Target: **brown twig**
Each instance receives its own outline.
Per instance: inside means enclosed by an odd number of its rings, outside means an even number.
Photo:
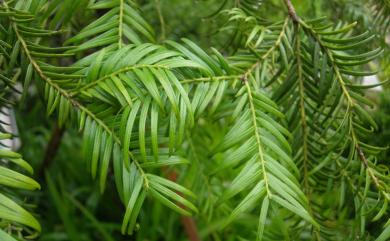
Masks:
[[[182,216],[181,215],[181,220],[183,227],[184,225],[185,231],[187,236],[190,241],[201,241],[201,239],[199,237],[199,236],[196,224],[193,218],[192,217]],[[174,170],[170,170],[168,176],[168,178],[172,181],[176,182],[177,178],[177,174]]]
[[[50,166],[52,161],[56,155],[57,152],[59,148],[61,141],[65,128],[61,127],[57,124],[56,124],[52,132],[50,139],[46,148],[45,155],[38,173],[38,178],[44,177],[44,173],[46,169]]]
[[[285,3],[288,9],[288,12],[293,21],[298,22],[299,20],[299,18],[292,3],[291,4],[291,0],[284,0]]]

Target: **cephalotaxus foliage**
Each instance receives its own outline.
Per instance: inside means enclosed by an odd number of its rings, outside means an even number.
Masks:
[[[141,236],[169,226],[165,223],[158,227],[152,214],[155,203],[168,207],[182,216],[183,223],[195,223],[202,232],[188,231],[188,239],[193,240],[367,240],[385,241],[390,238],[389,208],[390,192],[389,164],[375,157],[386,148],[370,145],[367,138],[378,127],[369,112],[375,105],[365,94],[365,90],[377,85],[361,85],[361,77],[376,74],[374,61],[384,53],[376,44],[375,38],[384,38],[389,26],[389,1],[366,1],[376,14],[374,30],[356,31],[357,22],[330,21],[326,16],[310,19],[298,15],[291,1],[229,0],[217,2],[217,10],[207,17],[222,23],[217,30],[226,43],[204,49],[189,39],[159,41],[154,29],[143,16],[135,0],[92,0],[88,1],[56,0],[1,0],[0,15],[0,57],[1,105],[6,108],[23,101],[33,88],[45,103],[47,115],[56,118],[59,127],[79,130],[82,134],[84,160],[72,160],[68,162],[84,162],[102,194],[108,185],[114,181],[119,199],[124,208],[120,233],[144,240]],[[27,193],[17,193],[17,189],[38,190],[40,185],[24,173],[32,174],[32,168],[20,155],[6,146],[0,148],[0,239],[8,241],[38,237],[40,232],[39,215],[28,203],[18,198]],[[64,195],[95,225],[105,240],[114,239],[72,195]],[[46,182],[56,206],[62,201],[53,179],[54,173],[46,173]],[[79,240],[65,216],[63,209],[59,213],[71,240]],[[160,7],[167,3],[155,1],[162,29],[166,25]],[[1,128],[0,140],[14,137]],[[78,21],[80,13],[90,17],[88,22]],[[263,14],[267,10],[277,12],[269,19]],[[145,11],[151,7],[145,2]]]

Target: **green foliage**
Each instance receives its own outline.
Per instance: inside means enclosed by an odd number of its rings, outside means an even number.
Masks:
[[[40,170],[37,176],[46,189],[36,196],[38,219],[24,202],[16,198],[15,194],[34,195],[29,192],[17,193],[13,189],[36,190],[41,186],[23,172],[32,173],[33,168],[14,151],[6,148],[0,149],[0,229],[0,238],[6,240],[36,238],[43,240],[123,240],[128,234],[135,240],[308,240],[387,240],[389,236],[390,181],[388,160],[383,155],[387,145],[370,140],[372,133],[387,125],[378,126],[370,109],[376,105],[366,94],[372,86],[361,85],[362,77],[379,73],[386,78],[387,74],[375,61],[388,58],[388,47],[384,44],[388,26],[388,1],[368,2],[363,6],[372,6],[378,16],[361,24],[354,21],[357,10],[338,21],[330,21],[318,13],[350,4],[331,1],[319,1],[307,7],[300,7],[297,14],[291,1],[229,0],[200,3],[168,1],[96,0],[85,1],[29,0],[2,1],[0,9],[0,24],[1,104],[7,108],[19,101],[18,121],[24,146],[21,151],[31,158],[33,166]],[[199,19],[192,20],[183,13],[176,19],[172,14],[175,4],[184,9],[199,8]],[[45,154],[40,152],[48,138],[50,128],[54,129]],[[13,137],[1,129],[0,140]],[[372,30],[363,29],[370,22],[377,26]],[[181,222],[186,228],[186,233],[181,232]],[[62,147],[56,147],[62,136]],[[42,105],[46,106],[46,114],[42,113]],[[37,220],[43,223],[43,232]]]

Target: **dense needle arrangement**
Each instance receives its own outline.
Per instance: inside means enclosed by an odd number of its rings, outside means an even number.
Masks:
[[[141,11],[156,11],[143,1],[123,0],[3,0],[0,7],[0,102],[3,109],[18,108],[31,95],[36,95],[44,104],[48,119],[56,121],[58,127],[81,132],[83,158],[71,157],[66,161],[75,167],[88,167],[77,170],[81,176],[89,173],[99,186],[98,191],[104,195],[108,186],[116,189],[111,198],[122,203],[108,209],[123,210],[120,230],[123,235],[131,235],[134,240],[145,240],[158,230],[173,230],[184,223],[188,229],[180,240],[334,240],[368,240],[385,241],[390,239],[389,207],[390,193],[389,164],[376,157],[388,147],[372,145],[369,137],[378,127],[371,113],[376,104],[366,96],[367,89],[377,86],[361,84],[364,76],[375,75],[380,66],[374,63],[390,51],[378,43],[389,34],[390,1],[361,1],[376,14],[368,30],[359,22],[336,21],[328,17],[301,17],[291,1],[236,0],[212,1],[216,9],[203,23],[213,21],[225,44],[200,46],[196,39],[186,38],[169,40],[161,7],[166,1],[150,1],[158,10],[155,17],[160,24],[152,27]],[[41,187],[33,178],[33,167],[16,150],[0,147],[0,239],[9,241],[39,238],[41,230],[40,219],[46,209],[32,207],[26,200],[31,194],[19,190],[35,190]],[[51,240],[93,240],[79,238],[72,225],[62,199],[83,213],[101,235],[99,240],[116,240],[77,199],[75,194],[63,193],[55,182],[56,172],[46,172],[44,183],[64,224],[68,239]],[[0,140],[15,138],[14,132],[1,128]],[[263,16],[263,8],[276,12],[274,16]],[[85,11],[86,20],[80,20],[73,15]],[[61,186],[69,180],[63,178]]]

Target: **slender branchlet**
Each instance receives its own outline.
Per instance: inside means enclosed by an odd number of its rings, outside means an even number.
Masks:
[[[291,0],[284,0],[285,3],[288,9],[288,12],[290,16],[294,22],[299,22],[299,18],[292,3],[291,4]]]

